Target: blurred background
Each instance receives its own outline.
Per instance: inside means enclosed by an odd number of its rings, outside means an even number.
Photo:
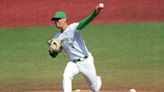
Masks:
[[[101,23],[105,24],[108,23],[129,22],[152,22],[163,21],[164,19],[164,9],[163,0],[88,0],[74,0],[70,1],[66,0],[60,1],[62,0],[47,0],[49,1],[41,0],[36,0],[38,1],[30,0],[13,0],[15,1],[9,0],[1,0],[0,3],[0,15],[1,13],[0,22],[0,26],[3,27],[27,26],[50,25],[51,25],[49,19],[53,16],[56,11],[64,11],[68,14],[68,18],[70,22],[79,21],[87,16],[91,13],[98,3],[103,2],[105,5],[103,12],[93,23]]]

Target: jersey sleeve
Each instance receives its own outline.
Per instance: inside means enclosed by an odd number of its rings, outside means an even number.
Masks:
[[[83,20],[81,21],[80,22],[77,28],[77,30],[81,30],[93,20],[98,14],[98,12],[97,14],[95,10],[93,13],[92,13],[87,17]]]
[[[55,36],[54,34],[54,38],[58,39],[59,35],[60,35],[59,31]]]

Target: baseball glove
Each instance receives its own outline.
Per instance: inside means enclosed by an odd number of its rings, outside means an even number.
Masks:
[[[61,48],[61,42],[58,40],[54,38],[53,38],[49,40],[48,39],[48,44],[50,47],[52,49],[57,52],[59,52]]]

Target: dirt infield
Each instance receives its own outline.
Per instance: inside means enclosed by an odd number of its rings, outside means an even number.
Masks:
[[[39,90],[40,89],[34,90],[28,90],[30,89],[26,90],[20,90],[16,89],[12,88],[14,89],[9,89],[1,90],[0,88],[0,92],[62,92],[62,90],[51,89],[45,90],[47,89],[43,90],[45,89]],[[111,89],[103,90],[103,89],[99,92],[130,92],[130,89],[126,88],[128,89],[124,89],[114,88],[116,89]],[[136,92],[163,92],[163,89],[136,89],[135,88]],[[92,91],[87,89],[78,91],[77,89],[76,89],[71,92],[92,92]]]
[[[102,92],[130,92],[130,90],[105,90],[107,91],[103,90],[105,91],[99,91]],[[41,91],[25,91],[28,92],[63,92],[61,91],[46,90],[43,90]],[[158,91],[150,91],[140,90],[136,90],[136,92],[160,92]],[[89,90],[81,90],[79,91],[72,91],[75,92],[93,92]]]
[[[11,27],[30,26],[51,25],[50,19],[53,15],[55,11],[59,11],[60,10],[64,11],[69,15],[68,19],[70,22],[79,21],[86,17],[95,7],[100,1],[101,0],[90,0],[90,2],[87,1],[89,0],[76,0],[69,2],[71,1],[65,0],[40,0],[36,1],[32,0],[14,0],[14,2],[11,0],[2,0],[0,4],[0,16],[1,14],[0,21],[0,27]],[[102,0],[105,5],[105,7],[102,14],[97,17],[92,23],[100,23],[107,24],[105,23],[133,22],[151,22],[164,21],[164,7],[163,5],[164,1],[162,0]]]
[[[61,91],[54,91],[50,90],[46,90],[44,91],[26,91],[29,92],[63,92]],[[72,92],[93,92],[89,90],[84,90],[76,91],[76,90]],[[124,92],[122,91],[109,91],[112,92]],[[108,91],[99,91],[102,92],[110,92]]]

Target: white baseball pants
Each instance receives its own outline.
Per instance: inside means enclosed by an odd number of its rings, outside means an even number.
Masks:
[[[71,62],[71,61],[67,63],[63,76],[63,92],[72,92],[72,83],[73,77],[79,74],[80,73],[81,73],[85,76],[85,80],[86,79],[89,86],[93,92],[98,92],[100,89],[102,84],[101,79],[98,75],[97,77],[96,70],[94,65],[94,61],[92,55],[90,54],[87,59],[82,60],[84,61],[75,62],[77,63]]]

